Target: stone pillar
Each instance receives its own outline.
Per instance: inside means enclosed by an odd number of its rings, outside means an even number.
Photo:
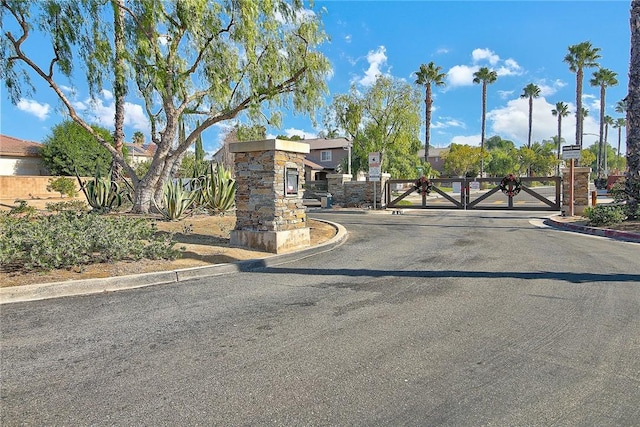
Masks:
[[[589,187],[591,167],[574,167],[574,215],[582,215],[584,209],[590,205]],[[563,168],[562,171],[563,176],[562,187],[563,196],[562,199],[562,205],[567,208],[562,210],[568,212],[570,185],[570,168]]]
[[[309,151],[309,144],[299,142],[273,139],[261,141],[230,143],[230,151],[235,154],[235,174],[237,183],[236,204],[236,227],[231,231],[230,246],[249,248],[274,253],[282,253],[310,246],[310,230],[307,224],[306,211],[303,202],[304,166],[303,161]]]

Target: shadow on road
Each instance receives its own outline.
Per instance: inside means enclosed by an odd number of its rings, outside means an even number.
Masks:
[[[491,279],[508,278],[530,280],[559,280],[574,283],[621,282],[634,282],[640,285],[640,274],[630,274],[618,273],[612,274],[592,273],[556,272],[551,271],[529,272],[487,271],[471,271],[449,270],[432,271],[408,270],[383,270],[361,269],[321,269],[274,267],[257,268],[256,262],[251,267],[245,270],[262,273],[328,276],[375,277],[405,277],[428,278],[484,278]]]

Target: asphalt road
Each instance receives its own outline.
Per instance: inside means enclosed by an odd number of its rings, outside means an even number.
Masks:
[[[640,425],[640,245],[569,233],[539,226],[534,214],[522,212],[424,211],[401,215],[327,215],[323,217],[345,225],[350,234],[347,242],[333,251],[261,270],[115,293],[1,305],[2,356],[0,401],[2,426],[25,425],[205,425],[478,426],[589,425]]]

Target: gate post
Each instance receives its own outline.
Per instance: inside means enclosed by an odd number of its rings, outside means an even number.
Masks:
[[[574,184],[573,188],[574,196],[574,215],[580,215],[584,212],[585,208],[589,206],[589,187],[591,167],[574,167]],[[563,211],[569,212],[570,196],[570,170],[567,168],[563,168],[562,171],[563,175],[562,188],[563,195],[562,200]]]
[[[310,246],[310,230],[307,224],[306,213],[302,197],[302,187],[304,183],[304,157],[310,151],[309,144],[275,139],[260,141],[230,143],[230,151],[235,153],[235,172],[237,185],[236,200],[236,225],[230,236],[230,246],[243,247],[274,253],[282,253]]]

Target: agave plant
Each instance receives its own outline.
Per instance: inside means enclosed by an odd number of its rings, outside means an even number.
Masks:
[[[159,207],[156,203],[154,198],[153,202],[158,210],[162,215],[164,219],[171,220],[176,220],[183,216],[193,204],[194,200],[197,195],[197,191],[190,191],[185,188],[185,184],[182,179],[180,179],[165,182],[163,186],[162,203],[162,207]]]
[[[130,188],[127,182],[123,181],[128,186],[122,187],[118,182],[111,180],[111,170],[106,176],[102,176],[101,171],[97,167],[93,180],[82,181],[76,169],[76,176],[81,190],[84,194],[88,203],[94,211],[105,212],[121,206],[125,197],[131,201]]]
[[[210,164],[208,173],[204,178],[201,189],[204,202],[203,205],[209,212],[214,214],[223,213],[233,208],[235,201],[235,196],[237,187],[237,183],[232,177],[231,171],[223,166]]]

